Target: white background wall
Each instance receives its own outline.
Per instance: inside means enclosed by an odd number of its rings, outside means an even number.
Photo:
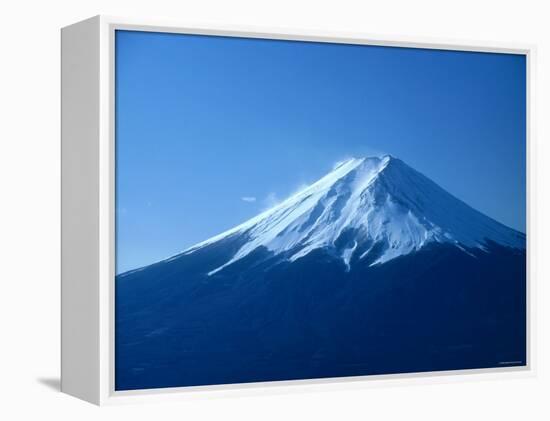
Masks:
[[[550,47],[549,12],[542,1],[498,1],[464,0],[453,2],[437,0],[370,1],[226,0],[150,0],[42,1],[20,0],[2,3],[0,30],[0,193],[0,279],[2,290],[0,297],[0,418],[7,420],[48,418],[65,420],[112,419],[154,420],[175,419],[274,419],[395,419],[450,420],[479,419],[528,420],[549,419],[550,374],[546,356],[550,353],[548,344],[549,292],[548,243],[542,240],[550,237],[544,216],[549,214],[548,189],[543,180],[550,180],[548,151],[549,119]],[[364,32],[382,35],[395,35],[536,43],[538,47],[535,126],[537,185],[534,191],[537,217],[533,232],[537,248],[533,270],[536,276],[538,377],[529,379],[472,381],[447,384],[351,389],[345,390],[198,401],[183,403],[97,408],[56,392],[59,370],[59,185],[60,181],[59,106],[59,28],[98,13],[175,20],[193,23],[225,23]]]

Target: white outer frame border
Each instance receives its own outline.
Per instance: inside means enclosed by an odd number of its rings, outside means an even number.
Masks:
[[[533,45],[477,41],[462,41],[442,39],[424,39],[416,37],[378,36],[371,34],[229,25],[189,25],[167,21],[99,16],[100,26],[100,112],[99,131],[100,135],[99,156],[99,297],[100,389],[99,400],[101,405],[175,400],[202,399],[214,397],[251,396],[305,392],[362,389],[373,387],[452,383],[473,380],[490,380],[535,377],[535,285],[533,273],[534,239],[536,233],[531,224],[535,220],[534,181],[535,170],[534,113],[534,62],[537,48]],[[516,367],[379,375],[336,378],[172,388],[119,391],[114,391],[114,296],[115,258],[115,156],[114,76],[115,56],[114,35],[116,30],[128,30],[237,37],[353,44],[512,54],[526,55],[526,88],[527,209],[527,366]]]

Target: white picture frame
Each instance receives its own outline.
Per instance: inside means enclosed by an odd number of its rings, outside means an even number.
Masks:
[[[460,381],[470,379],[532,376],[535,372],[534,337],[534,280],[531,272],[532,222],[533,210],[531,193],[534,170],[532,129],[534,46],[482,42],[381,37],[371,35],[231,26],[199,26],[102,16],[97,16],[64,28],[61,32],[62,59],[62,322],[61,390],[66,393],[98,405],[121,403],[253,394],[290,392],[378,386],[382,384],[409,384]],[[292,40],[485,52],[525,55],[527,64],[527,306],[527,366],[412,374],[399,374],[213,386],[188,387],[127,391],[114,391],[114,220],[114,164],[114,33],[116,29],[176,33],[232,36],[281,40]]]

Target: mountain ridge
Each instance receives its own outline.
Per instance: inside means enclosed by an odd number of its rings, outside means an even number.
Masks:
[[[363,259],[375,250],[385,250],[370,265],[381,264],[400,256],[417,251],[431,242],[451,243],[466,253],[471,249],[485,250],[488,241],[513,248],[525,248],[525,235],[502,224],[474,209],[449,193],[427,177],[391,155],[379,157],[351,158],[341,163],[319,180],[271,208],[237,226],[197,244],[165,260],[169,261],[192,253],[217,241],[236,235],[247,236],[247,241],[235,255],[224,264],[209,271],[208,275],[213,275],[246,256],[259,247],[264,247],[275,254],[296,250],[288,259],[294,261],[319,248],[330,248],[334,253],[335,245],[351,230],[356,234],[346,247],[340,247],[340,257],[349,269],[351,259],[357,252]]]

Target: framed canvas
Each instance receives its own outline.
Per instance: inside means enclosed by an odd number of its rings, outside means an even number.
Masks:
[[[533,373],[529,203],[532,47],[380,38],[373,36],[232,28],[198,28],[98,16],[62,29],[62,391],[97,404],[223,394],[262,393],[269,386],[288,391],[390,382],[412,382],[483,376],[522,376]]]

